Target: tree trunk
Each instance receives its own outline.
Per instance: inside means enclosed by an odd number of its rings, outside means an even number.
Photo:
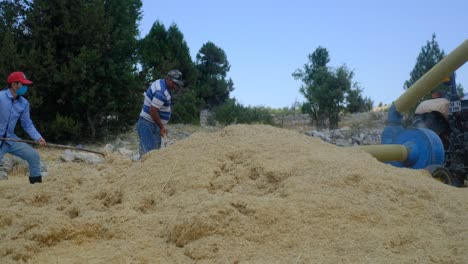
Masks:
[[[96,138],[96,134],[95,121],[91,116],[91,115],[88,110],[86,114],[87,117],[87,119],[89,126],[90,131],[91,129],[91,139],[93,142]]]
[[[339,118],[339,113],[331,113],[330,117],[329,118],[329,123],[330,129],[334,129],[338,128]]]

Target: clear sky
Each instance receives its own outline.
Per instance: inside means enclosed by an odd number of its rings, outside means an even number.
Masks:
[[[346,64],[355,73],[353,81],[358,82],[364,90],[363,95],[372,99],[376,106],[379,102],[390,103],[394,101],[404,92],[403,86],[415,64],[422,47],[429,41],[434,33],[441,49],[447,54],[468,39],[468,0],[393,0],[389,1],[377,0],[325,0],[321,1],[307,0],[249,0],[222,1],[216,0],[181,0],[175,1],[143,0],[143,16],[139,26],[141,37],[146,35],[155,21],[159,19],[167,28],[173,23],[177,24],[187,43],[193,60],[203,44],[210,41],[225,51],[232,68],[227,76],[233,79],[235,89],[230,95],[246,106],[267,106],[275,108],[290,106],[296,101],[303,102],[304,98],[299,92],[301,83],[290,75],[308,61],[308,56],[320,45],[328,50],[331,58],[329,66],[336,67]],[[468,62],[457,71],[457,82],[461,83],[468,93]]]

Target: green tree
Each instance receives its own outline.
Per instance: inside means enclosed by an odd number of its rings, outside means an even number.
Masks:
[[[144,79],[146,88],[153,81],[162,77],[169,71],[176,68],[182,72],[187,83],[193,83],[196,77],[196,72],[195,67],[191,59],[189,49],[183,35],[176,24],[173,24],[166,30],[165,26],[157,20],[153,25],[148,34],[138,42],[138,49],[139,59],[141,66],[141,75]]]
[[[345,94],[351,90],[353,72],[343,65],[335,69],[326,66],[330,60],[328,50],[322,47],[318,47],[313,53],[308,55],[309,62],[303,66],[303,69],[298,69],[292,74],[294,78],[302,80],[303,84],[300,89],[300,91],[306,99],[306,103],[302,107],[305,112],[309,114],[313,122],[320,128],[337,128],[339,120],[339,113],[344,110],[345,104]]]
[[[346,108],[345,110],[350,113],[365,112],[371,110],[373,106],[373,102],[370,98],[362,96],[363,89],[361,88],[355,83],[353,88],[348,91],[347,94],[346,99],[347,103]]]
[[[436,40],[436,36],[434,32],[431,40],[426,42],[426,45],[422,47],[420,52],[417,57],[415,65],[413,69],[410,73],[410,79],[404,82],[404,89],[408,89],[410,87],[441,60],[446,56],[444,50],[440,49],[438,42]],[[451,88],[443,83],[440,83],[437,87],[433,88],[432,92],[437,92],[439,91],[451,93]],[[463,86],[459,83],[457,83],[456,86],[457,93],[462,96],[464,92]],[[426,100],[431,98],[431,94],[429,94],[425,96],[420,100]]]
[[[24,55],[21,53],[29,48],[27,41],[27,29],[24,22],[29,9],[28,1],[23,0],[12,0],[8,1],[0,1],[0,66],[0,76],[5,79],[12,71],[25,71],[25,67],[26,65]]]
[[[185,89],[185,91],[178,94],[178,96],[173,98],[172,101],[173,113],[171,117],[171,122],[176,123],[182,123],[189,124],[187,123],[197,124],[199,123],[200,104],[202,104],[201,99],[197,96],[196,91],[189,89]]]
[[[431,41],[427,41],[425,46],[422,47],[420,52],[416,59],[416,63],[414,67],[410,73],[410,80],[405,81],[403,89],[407,89],[410,87],[441,60],[443,59],[445,55],[444,51],[440,49],[438,42],[436,40],[436,35],[433,33]],[[434,91],[447,91],[447,87],[442,84],[435,88],[434,87]],[[430,98],[430,95],[427,95],[424,99]]]
[[[153,81],[167,73],[168,69],[171,69],[172,65],[167,66],[170,55],[167,41],[167,33],[163,24],[158,21],[156,21],[151,28],[148,34],[138,42],[138,51],[139,61],[141,65],[140,75],[143,77],[145,88]]]
[[[18,50],[16,46],[16,42],[14,36],[10,32],[6,32],[2,31],[0,34],[0,65],[3,65],[0,69],[0,75],[2,80],[6,80],[6,76],[14,71],[19,71],[19,69],[22,69],[21,64],[21,58],[18,53]],[[2,81],[2,85],[3,83],[6,81]],[[4,88],[5,86],[1,87]]]
[[[140,86],[136,72],[136,50],[138,30],[138,22],[141,17],[141,0],[35,0],[32,4],[31,13],[26,20],[30,34],[31,48],[28,55],[34,88],[31,96],[36,102],[33,113],[40,129],[47,137],[67,139],[75,138],[93,140],[114,131],[119,132],[134,123],[138,114],[141,97],[137,91]],[[69,129],[54,130],[58,124],[70,124]]]
[[[196,66],[198,70],[197,91],[200,98],[202,98],[205,107],[210,109],[219,105],[225,102],[229,99],[230,92],[234,91],[234,84],[231,78],[225,79],[230,69],[230,65],[227,59],[227,57],[224,51],[211,42],[206,42],[201,48],[196,57]]]

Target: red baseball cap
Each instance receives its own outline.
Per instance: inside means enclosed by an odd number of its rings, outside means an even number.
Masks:
[[[32,82],[26,78],[25,74],[22,72],[14,72],[10,74],[7,79],[7,83],[17,82],[21,82],[23,84],[32,84]]]

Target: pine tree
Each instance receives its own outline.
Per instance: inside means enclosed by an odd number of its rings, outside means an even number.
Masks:
[[[27,20],[31,34],[31,49],[29,54],[37,100],[42,103],[35,111],[36,118],[40,120],[39,126],[44,133],[52,138],[75,139],[93,139],[129,126],[136,121],[141,97],[138,91],[140,86],[136,73],[136,47],[138,31],[137,26],[141,13],[141,0],[116,0],[112,1],[98,0],[35,0],[32,5],[32,12]],[[61,129],[52,131],[52,127]]]
[[[436,35],[433,33],[431,41],[427,41],[425,46],[422,47],[420,52],[416,59],[416,63],[413,69],[410,74],[410,80],[405,81],[403,89],[408,89],[418,80],[441,60],[443,59],[445,55],[444,51],[440,49],[438,42],[436,40]],[[441,85],[433,90],[446,90],[447,88]]]
[[[229,99],[230,92],[234,91],[234,84],[231,78],[225,79],[230,69],[230,65],[227,59],[227,57],[224,51],[211,42],[206,42],[201,48],[196,57],[197,60],[196,65],[199,74],[196,88],[199,95],[204,100],[204,106],[210,109],[219,105],[225,102]]]
[[[12,0],[8,1],[0,1],[0,66],[0,76],[1,80],[6,80],[6,78],[12,71],[22,71],[27,72],[25,57],[23,55],[24,51],[29,48],[27,41],[27,30],[24,21],[29,9],[28,2],[24,0]],[[6,81],[1,81],[2,85]]]

